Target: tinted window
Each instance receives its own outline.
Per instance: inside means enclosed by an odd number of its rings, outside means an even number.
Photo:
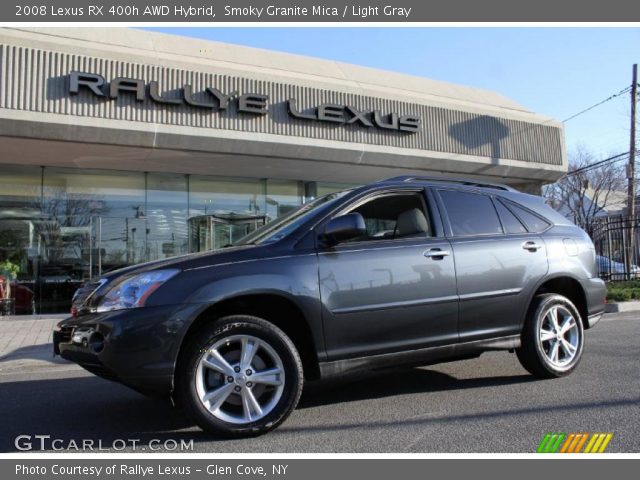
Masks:
[[[526,233],[527,231],[523,224],[518,219],[508,208],[503,205],[500,201],[496,200],[495,205],[500,217],[505,233],[511,234],[520,233]]]
[[[451,226],[453,235],[460,236],[491,234],[499,234],[503,233],[499,219],[490,197],[485,195],[465,192],[445,190],[439,192],[445,206]]]
[[[509,201],[508,205],[510,209],[514,212],[525,225],[529,232],[541,232],[547,229],[551,224],[538,216],[519,206],[510,202]]]
[[[431,225],[426,211],[422,193],[399,193],[377,197],[351,210],[361,214],[364,218],[367,230],[367,235],[351,241],[358,241],[431,236]]]

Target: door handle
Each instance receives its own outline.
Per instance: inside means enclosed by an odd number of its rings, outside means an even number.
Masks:
[[[532,241],[527,241],[522,244],[522,248],[531,252],[538,252],[536,251],[543,248],[543,246]]]
[[[435,248],[427,250],[423,253],[424,257],[429,258],[440,258],[451,255],[450,254],[450,252],[446,250],[443,250],[439,248]]]

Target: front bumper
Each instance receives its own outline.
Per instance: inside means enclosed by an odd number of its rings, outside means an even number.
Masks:
[[[79,365],[91,372],[102,377],[122,383],[146,394],[167,395],[172,391],[174,369],[181,342],[192,320],[197,313],[198,307],[193,305],[170,305],[149,307],[88,314],[77,317],[67,318],[59,323],[54,331],[53,342],[54,353]]]

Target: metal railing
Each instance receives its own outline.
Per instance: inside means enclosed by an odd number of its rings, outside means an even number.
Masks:
[[[596,249],[598,271],[601,278],[608,281],[616,281],[640,279],[640,216],[618,216],[593,219],[588,226],[583,227],[591,237]]]

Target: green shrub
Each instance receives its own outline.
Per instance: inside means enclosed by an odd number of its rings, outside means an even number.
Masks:
[[[607,284],[607,301],[621,301],[640,300],[640,280],[629,280],[631,281],[611,282]]]
[[[19,271],[19,266],[15,264],[8,260],[4,260],[6,261],[0,262],[0,275],[10,280],[14,280],[16,278]]]

